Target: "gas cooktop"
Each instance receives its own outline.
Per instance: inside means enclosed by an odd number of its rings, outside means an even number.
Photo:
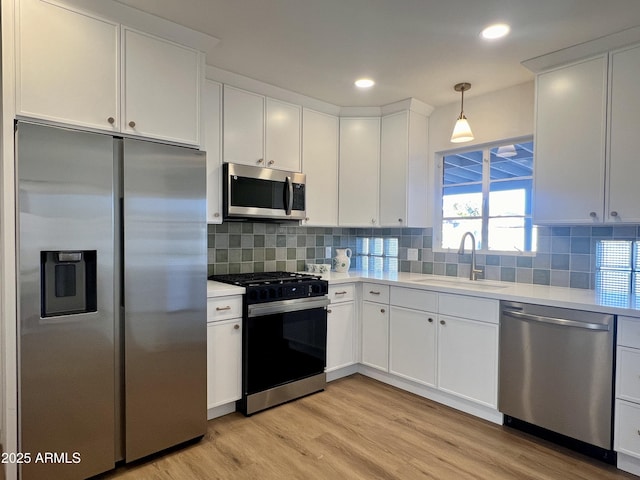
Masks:
[[[319,280],[322,276],[308,274],[296,273],[281,271],[273,272],[260,272],[232,274],[210,275],[208,279],[224,283],[228,283],[243,286],[260,285],[269,284],[300,283],[311,280]]]
[[[215,275],[208,276],[209,280],[241,286],[246,288],[246,293],[244,298],[245,304],[262,303],[272,301],[327,295],[328,289],[328,282],[317,275],[279,271],[275,272],[262,272]]]

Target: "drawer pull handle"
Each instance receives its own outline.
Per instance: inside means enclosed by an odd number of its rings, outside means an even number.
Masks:
[[[341,292],[336,292],[333,294],[338,295],[344,295],[348,293],[347,291],[339,291]]]
[[[226,306],[224,307],[216,307],[216,311],[222,311],[231,310],[231,307],[230,306]]]
[[[370,291],[369,294],[375,295],[379,295],[382,293],[378,291]]]
[[[241,327],[237,324],[234,325],[234,330],[237,330]]]

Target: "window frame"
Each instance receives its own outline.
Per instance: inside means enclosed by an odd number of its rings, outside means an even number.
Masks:
[[[481,192],[482,196],[480,217],[469,217],[481,219],[482,223],[482,239],[488,239],[489,219],[498,217],[489,217],[489,196],[491,183],[490,174],[490,150],[509,144],[534,143],[534,157],[535,155],[535,144],[533,136],[520,137],[481,144],[469,145],[459,148],[435,152],[435,183],[433,218],[433,234],[432,251],[440,253],[457,253],[458,248],[442,248],[443,216],[442,206],[444,185],[443,178],[443,164],[445,156],[462,154],[468,152],[483,151]],[[486,240],[482,243],[482,248],[476,250],[476,253],[487,255],[535,256],[537,251],[489,250]],[[519,177],[512,179],[494,181],[494,183],[516,181],[530,179],[532,183],[531,191],[528,200],[532,205],[534,193],[534,186],[535,158],[534,160],[534,171],[531,176]],[[535,227],[533,223],[532,214],[529,217],[524,216],[526,222],[528,218],[532,232]]]

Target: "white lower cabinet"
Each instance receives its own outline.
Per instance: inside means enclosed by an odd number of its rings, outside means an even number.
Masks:
[[[331,371],[354,364],[356,360],[355,351],[355,310],[353,301],[344,303],[332,304],[327,311],[327,357],[326,372]]]
[[[438,321],[438,357],[437,361],[438,369],[438,387],[442,390],[491,407],[497,407],[498,343],[498,324],[488,323],[448,316],[440,315]]]
[[[615,380],[616,390],[614,433],[614,449],[618,454],[618,468],[627,471],[636,475],[640,475],[640,318],[636,318],[619,316],[617,320],[617,349],[616,376]]]
[[[362,302],[362,364],[387,372],[389,363],[389,310],[387,304],[366,301]]]
[[[227,298],[222,297],[208,300],[207,322],[207,408],[210,409],[234,402],[241,398],[242,335],[242,319],[236,316],[241,313],[242,296],[236,296]]]
[[[436,386],[436,333],[437,329],[435,320],[437,316],[433,313],[392,306],[390,306],[390,323],[389,372],[425,385]]]

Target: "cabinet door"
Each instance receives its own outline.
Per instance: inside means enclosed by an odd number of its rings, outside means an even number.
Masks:
[[[207,408],[212,408],[238,400],[241,396],[241,352],[242,346],[241,319],[207,323]]]
[[[380,140],[380,118],[340,118],[340,152],[339,175],[339,224],[343,226],[378,226],[379,180]]]
[[[266,167],[290,171],[301,171],[301,107],[276,100],[267,97],[266,102]]]
[[[306,210],[307,218],[304,222],[305,225],[338,226],[338,117],[304,109],[303,118],[302,167],[306,177]]]
[[[435,314],[427,312],[396,307],[391,306],[390,311],[390,336],[389,359],[389,372],[426,385],[435,386],[436,364],[436,331]]]
[[[493,408],[497,408],[498,348],[498,325],[453,317],[440,315],[438,322],[438,335],[437,382],[440,389]]]
[[[327,311],[327,364],[326,368],[327,372],[356,363],[355,362],[355,314],[353,301],[339,304],[331,304]]]
[[[606,90],[607,63],[606,56],[593,59],[541,74],[537,78],[537,105],[535,127],[534,193],[533,216],[534,223],[543,224],[603,222],[605,156]]]
[[[637,160],[637,154],[638,144],[636,136],[640,126],[640,120],[637,115],[640,110],[640,97],[637,93],[637,81],[640,75],[640,46],[611,54],[611,85],[610,118],[609,126],[610,132],[610,143],[608,171],[608,203],[604,217],[608,221],[640,223],[640,205],[638,201],[638,189],[637,184],[640,177],[640,164]]]
[[[86,127],[112,131],[117,131],[119,124],[119,75],[118,60],[119,26],[112,22],[38,0],[23,0],[17,3],[16,80],[16,111],[19,115]]]
[[[369,366],[388,372],[388,352],[389,330],[389,315],[387,305],[370,302],[362,302],[362,363]]]
[[[193,145],[200,145],[200,101],[201,77],[200,54],[196,50],[156,37],[123,27],[123,43],[124,77],[122,131],[127,133]]]
[[[222,223],[222,171],[221,115],[222,84],[206,79],[204,84],[203,95],[203,109],[204,131],[203,146],[206,153],[207,175],[207,223]]]
[[[264,165],[264,120],[265,98],[260,95],[224,85],[223,130],[223,156],[224,162],[244,164],[254,166]]]
[[[381,138],[380,177],[380,226],[402,227],[407,224],[407,173],[409,112],[405,111],[382,117]],[[426,203],[422,206],[426,211]]]

